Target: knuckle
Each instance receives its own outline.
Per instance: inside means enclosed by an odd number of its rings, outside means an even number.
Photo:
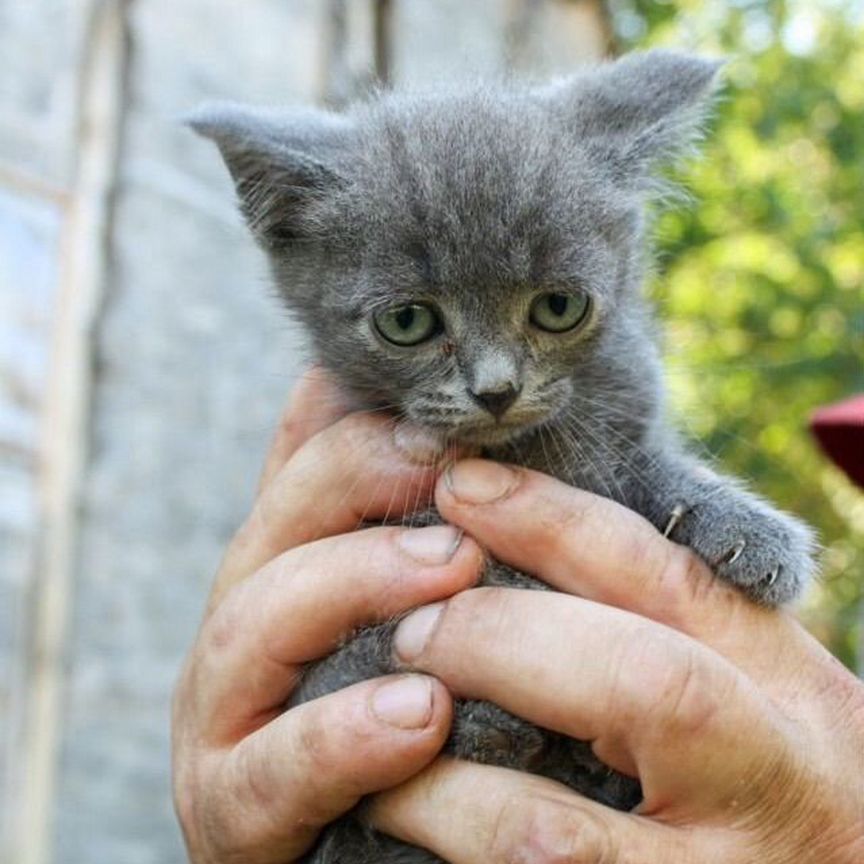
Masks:
[[[686,624],[692,617],[694,608],[708,608],[737,599],[737,594],[731,586],[715,577],[705,562],[688,548],[670,542],[665,544],[665,553],[658,561],[654,583],[660,592],[660,600],[665,614],[676,624],[680,624],[682,629],[687,629]]]
[[[662,538],[646,524],[639,524],[634,531],[620,531],[615,524],[610,522],[615,531],[614,542],[622,571],[638,583],[636,589],[645,589],[655,593],[664,580],[668,564],[667,557],[664,553]]]
[[[295,783],[308,787],[308,803],[313,805],[322,789],[332,777],[338,762],[334,757],[334,740],[339,732],[313,702],[308,704],[290,710],[290,723],[286,728],[286,735],[283,741],[285,756],[284,763]],[[270,783],[269,794],[272,803],[273,787],[280,788],[278,783]]]
[[[522,796],[512,795],[505,800],[490,836],[488,858],[494,864],[522,864],[529,861],[533,864],[615,864],[619,861],[614,834],[607,823],[592,809],[542,796],[527,800]]]
[[[230,779],[230,786],[234,791],[235,800],[246,813],[256,813],[267,812],[272,805],[274,785],[272,774],[272,762],[259,746],[260,738],[254,736],[244,739],[241,745],[234,750],[231,765],[232,775]]]
[[[304,721],[299,724],[297,732],[293,755],[295,762],[298,766],[302,775],[312,777],[324,776],[332,767],[331,763],[332,743],[328,731],[329,725],[322,722],[309,722],[310,718],[304,713]]]
[[[246,861],[252,852],[265,846],[282,832],[277,815],[279,808],[274,793],[276,788],[273,775],[273,763],[258,745],[258,739],[248,738],[232,752],[232,758],[226,761],[227,778],[223,780],[205,817],[211,827],[209,834],[218,838],[224,860]]]
[[[252,831],[245,837],[243,829],[243,820],[236,819],[236,808],[230,803],[231,797],[218,769],[196,762],[174,786],[174,805],[190,856],[190,860],[206,862],[217,861],[227,863],[249,860],[246,853],[256,843]]]
[[[715,682],[716,677],[694,652],[688,649],[683,652],[681,661],[676,667],[675,673],[670,676],[667,701],[669,714],[676,729],[694,734],[699,732],[707,726],[720,708]]]
[[[247,580],[232,587],[227,594],[204,622],[199,640],[202,653],[218,655],[223,654],[234,646],[247,629],[244,625],[245,611],[245,597],[249,589]]]
[[[646,626],[633,630],[619,655],[613,679],[612,699],[618,704],[611,706],[628,723],[639,721],[639,727],[648,730],[657,730],[661,735],[691,736],[701,734],[722,709],[729,694],[729,677],[694,644],[674,632],[658,627]],[[646,713],[654,716],[660,723],[645,723]]]
[[[562,500],[560,495],[542,491],[535,493],[539,523],[550,540],[556,547],[571,542],[573,538],[606,525],[608,521],[603,514],[608,502],[600,497],[579,489],[567,488],[563,493],[566,497]]]
[[[721,675],[695,646],[681,645],[674,662],[670,666],[665,688],[659,693],[669,731],[677,735],[692,737],[698,736],[711,726],[716,716],[721,712],[728,697],[728,676]]]
[[[353,727],[346,728],[344,715],[337,719],[326,711],[314,710],[310,707],[309,711],[303,711],[305,705],[292,711],[304,714],[287,745],[288,763],[294,789],[303,791],[299,796],[295,795],[295,806],[298,810],[300,823],[308,827],[321,826],[335,818],[336,812],[345,809],[356,801],[355,786],[362,785],[360,779],[349,766],[366,763],[368,733]]]
[[[513,628],[508,626],[513,605],[513,589],[494,587],[478,587],[454,595],[445,604],[441,621],[436,629],[436,633],[441,633],[456,634],[473,633],[479,636],[478,627],[490,633],[493,639],[498,631],[510,632]]]
[[[232,548],[240,552],[255,552],[267,539],[271,526],[278,524],[280,509],[279,505],[284,496],[276,491],[279,481],[272,483],[259,495],[247,517],[241,524],[235,533],[232,540]]]

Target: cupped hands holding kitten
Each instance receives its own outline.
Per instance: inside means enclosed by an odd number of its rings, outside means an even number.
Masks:
[[[319,371],[302,381],[273,445],[253,512],[232,542],[216,580],[211,603],[176,690],[173,724],[175,800],[193,864],[281,864],[303,860],[323,827],[372,794],[364,815],[370,825],[455,864],[526,862],[693,864],[856,864],[864,859],[864,688],[785,611],[757,606],[713,574],[692,551],[667,539],[646,520],[618,504],[532,471],[469,458],[449,465],[420,463],[395,442],[391,420],[371,414],[346,414],[339,398]],[[588,741],[605,764],[642,782],[643,801],[634,812],[617,812],[542,777],[437,756],[449,733],[452,696],[490,701],[545,728]],[[396,630],[394,649],[405,674],[364,682],[284,711],[303,665],[330,652],[356,628],[414,609]],[[550,584],[553,592],[474,587],[485,557],[483,551]],[[353,531],[358,521],[402,516],[433,501],[448,525],[416,529],[384,526]]]

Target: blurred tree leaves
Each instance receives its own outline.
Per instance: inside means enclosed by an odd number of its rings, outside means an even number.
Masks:
[[[666,45],[728,56],[725,83],[701,158],[681,178],[695,199],[693,205],[657,216],[659,263],[653,290],[667,320],[668,377],[674,405],[691,433],[727,470],[747,478],[762,493],[817,527],[823,547],[823,578],[803,611],[810,628],[848,665],[864,664],[856,655],[864,581],[864,497],[820,454],[806,427],[814,408],[864,390],[864,3],[853,0],[759,0],[652,2],[645,0],[609,0],[612,18],[622,49]]]

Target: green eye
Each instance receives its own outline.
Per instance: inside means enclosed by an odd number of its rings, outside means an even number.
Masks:
[[[440,332],[442,328],[441,322],[437,314],[431,307],[421,304],[410,304],[389,309],[374,316],[375,326],[382,337],[391,343],[401,346],[412,346],[420,344]]]
[[[587,318],[590,307],[590,299],[585,293],[566,293],[550,292],[537,297],[532,304],[529,317],[532,324],[542,330],[555,333],[562,333],[573,329]]]

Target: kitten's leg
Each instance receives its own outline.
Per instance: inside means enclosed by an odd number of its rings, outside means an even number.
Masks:
[[[594,757],[589,745],[540,729],[488,702],[457,700],[454,704],[454,723],[444,751],[467,760],[537,773],[570,785],[579,792],[620,809],[631,809],[641,796],[637,781],[612,773]],[[392,637],[397,621],[393,621],[361,631],[333,654],[307,668],[289,704],[296,705],[358,682],[395,671],[392,656]],[[325,828],[316,847],[304,860],[304,864],[435,864],[441,860],[425,851],[379,834],[363,823],[362,807]],[[496,562],[490,562],[482,580],[484,584],[511,587],[546,589],[546,585]]]
[[[800,594],[814,570],[813,554],[815,546],[811,530],[792,517],[777,510],[762,499],[746,490],[738,481],[719,475],[690,455],[658,453],[638,458],[626,483],[631,496],[627,503],[647,518],[669,538],[693,549],[718,575],[739,587],[757,602],[773,605],[790,601]]]

